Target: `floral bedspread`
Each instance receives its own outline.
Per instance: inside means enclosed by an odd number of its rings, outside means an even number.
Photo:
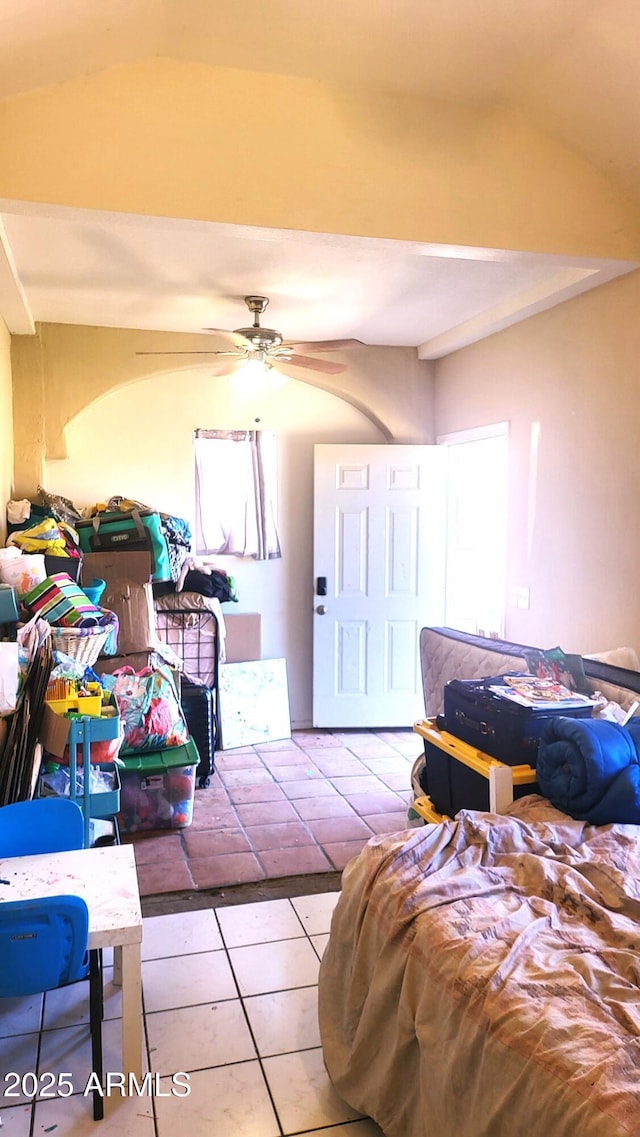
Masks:
[[[388,1137],[617,1137],[640,1134],[640,827],[630,825],[592,826],[568,818],[534,795],[516,802],[507,816],[464,811],[455,820],[373,839],[347,867],[320,973],[319,1012],[325,1062],[336,1089],[353,1108],[375,1119]]]

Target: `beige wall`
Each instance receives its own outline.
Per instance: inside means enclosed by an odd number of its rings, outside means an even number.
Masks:
[[[437,363],[435,413],[439,434],[504,420],[510,423],[508,582],[530,587],[530,610],[507,608],[506,635],[520,642],[584,652],[629,644],[640,649],[640,589],[637,584],[640,549],[640,462],[638,455],[640,422],[640,273],[634,273],[568,302],[442,360]],[[539,430],[537,463],[531,437]]]
[[[7,501],[11,499],[13,490],[13,416],[12,381],[10,355],[10,337],[5,325],[0,318],[0,544],[4,544],[6,534],[5,519]]]
[[[312,559],[313,486],[313,447],[316,442],[385,442],[382,433],[365,415],[334,395],[293,380],[265,399],[246,401],[239,397],[223,377],[213,377],[202,370],[154,376],[107,393],[78,415],[68,426],[66,437],[68,458],[45,463],[45,485],[82,506],[120,494],[187,518],[194,525],[193,429],[200,427],[233,429],[256,428],[278,432],[280,527],[283,555],[278,561],[258,562],[242,558],[220,558],[218,563],[235,577],[240,603],[228,611],[256,611],[262,614],[262,645],[264,658],[287,658],[292,725],[299,727],[311,725],[311,698],[313,570]],[[413,418],[423,419],[424,441],[431,429],[431,384],[426,374],[420,391],[412,391]],[[395,371],[388,350],[382,353],[386,382],[402,391],[400,362],[407,352],[394,351]]]
[[[289,77],[207,67],[201,64],[154,59],[109,70],[4,101],[0,118],[0,197],[160,216],[215,220],[251,225],[494,248],[635,259],[640,253],[640,226],[637,207],[613,187],[599,171],[540,132],[515,111],[405,97]]]

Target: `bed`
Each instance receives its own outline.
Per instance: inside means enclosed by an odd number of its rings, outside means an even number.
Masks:
[[[327,1070],[340,1095],[356,1110],[375,1119],[387,1137],[615,1137],[640,1133],[640,828],[629,825],[590,826],[567,817],[535,794],[514,802],[506,815],[461,811],[454,820],[372,839],[346,869],[320,971],[319,1006],[321,1036]]]

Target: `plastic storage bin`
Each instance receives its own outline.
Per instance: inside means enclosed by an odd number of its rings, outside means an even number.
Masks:
[[[117,818],[121,833],[130,833],[151,829],[180,829],[192,824],[196,769],[201,759],[194,741],[190,739],[185,745],[123,758],[123,764],[120,768],[121,792],[120,805],[121,811]]]

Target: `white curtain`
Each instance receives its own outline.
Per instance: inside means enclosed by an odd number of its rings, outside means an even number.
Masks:
[[[220,554],[242,556],[263,560],[281,557],[281,551],[277,528],[277,483],[276,436],[272,432],[246,431],[196,430],[195,435],[196,490],[196,531],[197,549],[200,554]]]

